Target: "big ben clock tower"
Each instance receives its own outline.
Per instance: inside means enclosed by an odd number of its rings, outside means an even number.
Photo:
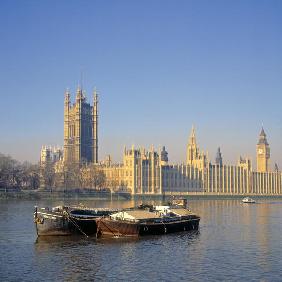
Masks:
[[[260,172],[265,172],[269,171],[270,167],[270,148],[266,138],[266,135],[262,126],[261,132],[259,136],[259,140],[256,147],[257,155],[257,171]]]

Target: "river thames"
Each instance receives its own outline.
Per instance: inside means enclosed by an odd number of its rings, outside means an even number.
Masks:
[[[86,238],[82,236],[74,237],[54,237],[50,239],[37,239],[33,221],[33,213],[34,205],[43,206],[52,206],[64,204],[77,204],[82,203],[90,207],[130,207],[139,203],[129,200],[68,199],[64,200],[55,199],[41,200],[0,200],[0,251],[1,255],[0,274],[0,281],[91,281],[95,280],[110,281],[177,281],[181,280],[190,281],[281,281],[282,273],[281,249],[282,243],[282,199],[258,199],[256,204],[242,204],[240,199],[192,199],[188,200],[189,209],[201,216],[199,231],[182,232],[163,236],[154,236],[137,239],[104,239]]]

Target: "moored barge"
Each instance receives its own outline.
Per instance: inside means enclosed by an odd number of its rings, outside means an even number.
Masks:
[[[59,207],[47,208],[41,208],[35,207],[34,216],[34,220],[37,236],[53,236],[64,235],[82,234],[86,236],[96,235],[97,231],[96,219],[102,216],[107,216],[112,213],[118,210],[106,209],[96,209],[83,207],[79,207],[57,206]]]
[[[200,217],[185,208],[165,206],[157,206],[152,209],[136,209],[126,210],[111,214],[108,217],[96,218],[97,226],[97,236],[126,237],[136,237],[150,235],[159,235],[183,231],[198,230]]]

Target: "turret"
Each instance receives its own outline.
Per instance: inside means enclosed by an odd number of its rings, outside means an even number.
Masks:
[[[71,100],[70,102],[70,93],[68,88],[65,93],[65,101],[64,99],[65,105],[65,109],[66,107],[69,108]]]
[[[219,146],[216,154],[216,158],[215,161],[216,165],[222,166],[223,165],[222,156],[220,149],[220,148]]]
[[[70,93],[68,89],[67,89],[65,93],[64,106],[64,160],[66,164],[69,160],[69,142],[70,134],[69,121],[69,117],[71,104]]]
[[[252,170],[251,161],[249,158],[242,158],[241,155],[238,162],[238,166],[243,168],[249,171],[251,171]]]
[[[80,86],[78,86],[76,94],[76,102],[80,101],[78,100],[83,100],[84,97],[82,89],[81,90]]]
[[[162,150],[160,154],[161,158],[161,164],[164,165],[168,164],[168,153],[165,148],[165,145],[164,147],[163,145]]]

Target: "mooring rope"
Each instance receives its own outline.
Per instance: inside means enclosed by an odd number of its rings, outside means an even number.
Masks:
[[[89,237],[78,225],[75,221],[75,220],[72,219],[70,214],[67,212],[66,213],[67,217],[72,224],[84,235],[88,238]]]
[[[165,223],[162,221],[161,222],[164,226],[164,231],[166,235],[167,229]]]

